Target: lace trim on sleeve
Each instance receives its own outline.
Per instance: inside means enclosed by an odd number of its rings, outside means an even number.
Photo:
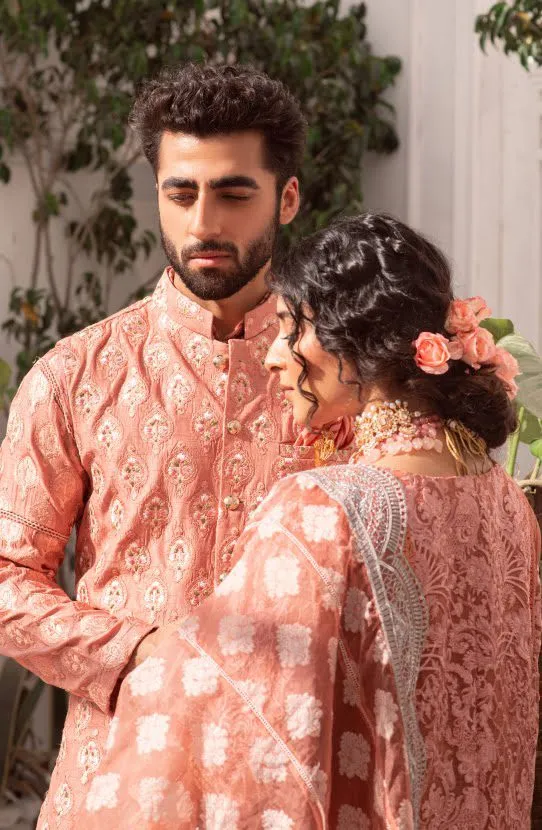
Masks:
[[[65,542],[71,537],[68,535],[62,534],[41,524],[25,518],[20,515],[4,509],[0,509],[0,519],[2,519],[15,522],[59,540]]]

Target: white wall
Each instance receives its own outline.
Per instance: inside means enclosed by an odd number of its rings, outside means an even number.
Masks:
[[[486,297],[495,315],[512,317],[518,329],[542,348],[542,264],[540,258],[540,233],[542,74],[525,72],[514,57],[504,57],[488,46],[488,55],[482,54],[473,31],[476,14],[488,10],[491,0],[368,0],[369,37],[377,54],[395,51],[404,61],[403,76],[394,94],[399,131],[403,145],[398,154],[389,160],[368,158],[365,167],[365,205],[371,209],[387,209],[428,234],[453,260],[457,291],[465,295],[480,293]]]

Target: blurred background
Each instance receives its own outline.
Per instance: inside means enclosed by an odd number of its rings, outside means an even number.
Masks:
[[[538,482],[542,447],[542,364],[537,354],[542,346],[542,199],[542,2],[473,0],[371,0],[365,3],[329,0],[199,0],[171,3],[153,0],[0,0],[0,439],[4,432],[13,393],[33,362],[59,339],[149,293],[165,263],[158,241],[154,181],[126,123],[135,89],[140,81],[167,65],[184,60],[252,63],[286,82],[303,104],[311,128],[302,176],[303,208],[289,233],[298,236],[324,225],[337,214],[365,209],[389,211],[431,237],[452,260],[459,295],[483,294],[494,313],[493,332],[518,355],[524,373],[519,402],[523,428],[508,450],[509,471]],[[10,661],[0,660],[0,827],[32,827],[59,739],[65,708],[64,694],[47,688]],[[59,577],[69,592],[73,590],[69,549],[64,573]],[[518,470],[518,457],[535,463],[531,473]]]

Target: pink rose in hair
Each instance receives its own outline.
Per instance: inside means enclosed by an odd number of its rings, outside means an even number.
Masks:
[[[476,318],[478,325],[485,319],[491,317],[491,311],[484,300],[480,295],[466,299],[465,301],[471,308]]]
[[[463,347],[463,355],[462,359],[475,370],[479,369],[481,365],[492,361],[495,355],[496,349],[495,343],[493,337],[490,332],[484,329],[477,327],[473,331],[465,333],[458,334],[458,338]]]
[[[416,350],[415,361],[417,366],[423,371],[429,374],[444,374],[449,368],[448,361],[451,359],[460,359],[462,352],[461,344],[455,342],[451,342],[439,333],[422,332],[413,344],[413,346]]]
[[[510,400],[514,400],[517,396],[518,392],[518,387],[517,383],[513,380],[508,380],[503,382],[505,386],[508,397]]]
[[[496,374],[500,379],[505,381],[512,380],[520,373],[519,365],[515,357],[502,347],[496,347],[494,356],[492,361],[496,367]]]
[[[482,297],[473,297],[463,300],[454,300],[450,305],[445,323],[445,330],[452,334],[457,334],[470,332],[474,330],[482,320],[487,318],[492,314]]]
[[[468,332],[474,329],[477,324],[477,320],[474,311],[466,300],[455,300],[450,304],[444,327],[449,334],[457,334],[461,332]]]

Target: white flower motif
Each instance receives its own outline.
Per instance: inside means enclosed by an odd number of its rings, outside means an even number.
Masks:
[[[366,611],[369,600],[366,594],[354,587],[348,589],[344,611],[344,622],[346,630],[354,633],[358,633],[362,631]]]
[[[281,531],[277,526],[283,520],[284,511],[281,505],[276,505],[268,511],[260,522],[258,528],[258,533],[261,539],[266,539],[270,538],[276,533]]]
[[[339,762],[340,774],[344,775],[348,778],[359,777],[362,781],[366,781],[368,776],[370,757],[370,749],[369,745],[362,735],[351,732],[344,732],[341,737],[339,755]]]
[[[317,487],[316,482],[309,476],[305,474],[301,473],[296,477],[296,483],[302,491],[308,491],[312,490]]]
[[[199,630],[200,622],[199,617],[191,616],[183,620],[179,627],[178,632],[179,636],[183,639],[195,639]]]
[[[260,783],[281,782],[286,781],[288,757],[285,751],[278,745],[272,737],[258,738],[254,743],[249,753],[249,765],[256,781]]]
[[[323,570],[330,587],[324,584],[324,591],[322,599],[323,606],[327,610],[331,610],[340,608],[343,602],[345,587],[345,580],[343,575],[331,568],[324,568]]]
[[[306,539],[311,542],[332,541],[336,538],[338,518],[338,510],[335,506],[309,505],[303,508],[302,519],[302,528]]]
[[[351,706],[357,706],[359,702],[359,693],[358,688],[354,680],[348,672],[344,677],[343,700],[344,703]]]
[[[268,596],[272,599],[280,599],[286,596],[296,596],[299,591],[298,581],[299,577],[299,564],[293,557],[286,555],[280,555],[266,560],[264,567],[264,577],[265,585]]]
[[[204,798],[203,814],[202,815],[203,826],[202,830],[238,830],[239,810],[237,803],[223,794],[207,794]]]
[[[215,590],[215,595],[224,596],[240,592],[245,584],[247,571],[247,567],[244,559],[240,559],[231,571]]]
[[[107,774],[95,776],[92,780],[86,800],[86,808],[88,812],[96,812],[104,808],[111,809],[116,808],[118,801],[117,793],[120,783],[120,775],[115,773],[107,773]]]
[[[253,652],[254,648],[253,638],[255,631],[255,626],[253,621],[248,617],[241,615],[232,615],[222,618],[219,627],[218,642],[221,650],[224,655],[232,656],[241,653],[249,654]]]
[[[375,704],[376,726],[377,734],[387,740],[390,740],[399,716],[399,709],[390,693],[378,688],[375,695]]]
[[[311,633],[310,628],[296,623],[279,625],[277,629],[277,649],[281,666],[290,668],[300,665],[304,666],[308,665],[310,657]]]
[[[114,716],[110,722],[108,734],[105,746],[106,751],[111,751],[114,745],[119,724],[119,716]]]
[[[169,782],[164,778],[148,777],[140,780],[138,790],[137,800],[142,811],[144,817],[147,821],[158,822],[161,818],[161,808]]]
[[[390,652],[383,632],[380,628],[377,632],[374,643],[373,657],[375,662],[380,662],[384,666],[388,664],[390,659]]]
[[[331,683],[334,684],[336,675],[336,671],[338,654],[338,638],[331,637],[328,643],[328,663],[330,675]]]
[[[314,767],[307,766],[303,766],[304,771],[311,781],[314,788],[319,799],[322,803],[325,803],[327,786],[327,774],[320,767],[318,763]]]
[[[128,674],[126,678],[131,692],[133,696],[142,696],[156,692],[162,688],[165,669],[165,659],[150,656]]]
[[[293,821],[284,811],[278,810],[265,810],[262,816],[262,830],[290,830],[294,826]]]
[[[320,701],[313,696],[307,693],[295,694],[288,695],[286,700],[287,726],[288,731],[292,739],[301,739],[307,737],[319,737],[321,729],[321,720],[323,713],[322,705]]]
[[[212,694],[216,692],[218,687],[218,670],[215,664],[208,657],[199,657],[187,660],[184,664],[183,669],[183,676],[182,680],[186,695],[190,697],[198,696],[202,694]]]
[[[148,754],[154,751],[163,751],[166,745],[170,722],[170,716],[155,713],[150,715],[139,717],[136,722],[136,737],[138,754]]]
[[[369,819],[363,811],[362,809],[346,805],[342,805],[339,810],[337,830],[371,830],[371,824]]]
[[[227,730],[219,724],[215,723],[210,723],[203,726],[203,745],[202,762],[204,767],[210,768],[224,765],[227,759],[228,737]]]
[[[265,684],[249,680],[237,681],[236,685],[251,701],[258,711],[262,711],[268,696],[268,692]],[[243,708],[243,712],[249,712],[250,710],[249,706],[245,704]]]

